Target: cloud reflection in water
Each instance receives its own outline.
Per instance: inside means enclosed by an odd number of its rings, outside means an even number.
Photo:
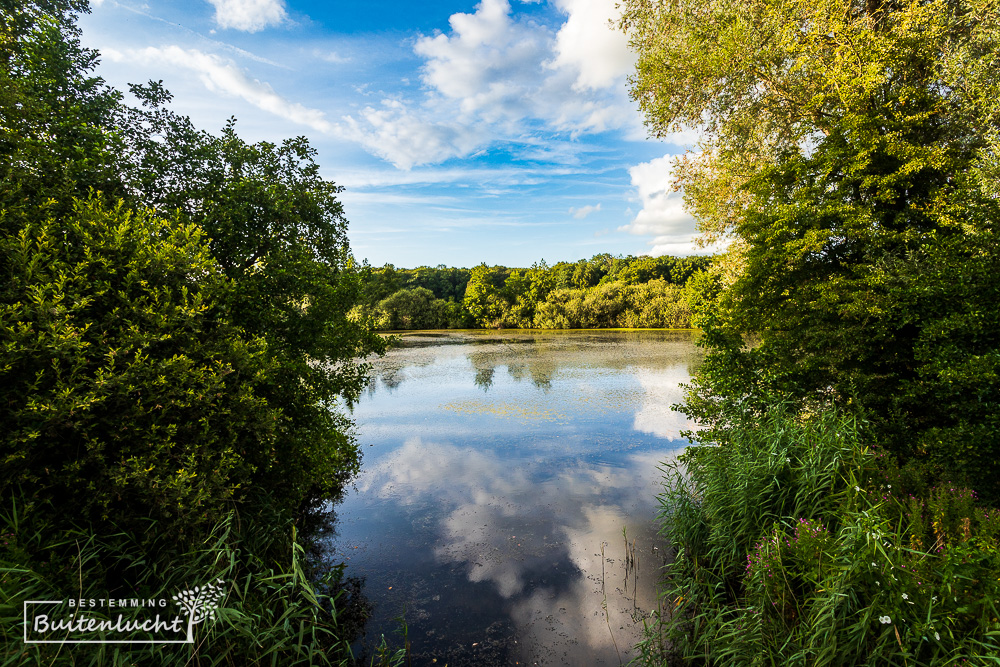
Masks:
[[[410,583],[406,600],[367,594],[382,605],[383,622],[406,608],[415,652],[453,664],[488,664],[471,649],[489,616],[481,607],[491,604],[502,628],[503,650],[493,656],[500,663],[545,659],[548,664],[614,664],[630,658],[642,626],[635,621],[655,607],[655,581],[662,561],[653,521],[661,475],[656,467],[683,445],[677,433],[691,425],[668,407],[682,398],[678,384],[688,379],[694,353],[689,341],[668,340],[658,348],[636,339],[621,340],[617,351],[597,340],[585,346],[562,336],[558,355],[540,345],[477,345],[473,362],[466,346],[429,347],[421,347],[412,366],[401,353],[392,361],[392,391],[375,391],[356,408],[360,440],[374,446],[356,483],[358,492],[341,507],[341,553],[352,553],[351,569],[367,575],[369,590],[400,590],[399,580],[429,579],[426,585]],[[634,540],[639,567],[626,578],[625,557]],[[488,367],[493,379],[486,391],[474,381]],[[463,412],[447,406],[464,403],[479,406]]]

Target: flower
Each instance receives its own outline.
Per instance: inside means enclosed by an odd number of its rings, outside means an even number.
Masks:
[[[935,632],[934,635],[936,640],[939,641],[940,641],[940,636],[938,632]]]
[[[854,488],[856,492],[860,492],[860,487],[856,485]]]
[[[904,600],[908,600],[908,594],[904,593],[902,595],[902,599]]]
[[[883,624],[891,624],[891,619],[888,615],[879,617],[879,621]]]

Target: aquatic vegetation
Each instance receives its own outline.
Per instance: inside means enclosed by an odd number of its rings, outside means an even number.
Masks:
[[[761,660],[786,665],[904,664],[909,665],[949,664],[962,657],[974,664],[995,664],[1000,647],[1000,511],[978,507],[974,493],[956,485],[939,486],[917,494],[902,472],[891,467],[866,445],[862,425],[832,410],[801,417],[775,408],[754,423],[731,427],[728,443],[698,442],[668,470],[669,488],[662,498],[663,532],[678,549],[676,559],[667,569],[663,606],[643,647],[646,664],[662,664],[671,654],[700,664],[749,664]]]

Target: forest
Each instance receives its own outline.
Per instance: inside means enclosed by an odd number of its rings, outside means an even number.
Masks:
[[[542,261],[527,269],[480,265],[473,268],[425,267],[408,270],[391,266],[362,268],[363,300],[352,312],[353,317],[379,330],[490,328],[557,329],[620,328],[690,328],[689,281],[708,267],[709,258],[701,256],[684,257],[618,256],[603,254],[575,262],[559,262],[550,267]]]

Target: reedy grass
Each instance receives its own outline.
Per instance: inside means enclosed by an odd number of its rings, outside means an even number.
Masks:
[[[237,512],[230,512],[202,541],[181,551],[161,542],[156,549],[139,549],[138,544],[149,544],[156,531],[156,523],[150,520],[147,536],[119,534],[98,536],[81,529],[61,532],[58,539],[46,541],[46,525],[25,526],[18,502],[0,516],[0,637],[3,641],[0,667],[19,665],[78,665],[120,667],[140,665],[238,666],[330,665],[340,667],[356,664],[351,653],[352,630],[339,617],[346,594],[340,584],[344,567],[335,566],[320,576],[308,571],[304,547],[293,525],[277,527],[269,521],[241,521]],[[27,600],[113,598],[170,598],[174,593],[220,578],[225,581],[226,592],[213,623],[197,626],[194,644],[23,644],[23,601]],[[401,665],[406,657],[405,649],[391,650],[384,638],[369,664],[382,666]]]
[[[698,443],[666,470],[667,489],[661,498],[663,531],[677,552],[667,570],[661,605],[648,626],[640,662],[651,665],[678,663],[717,665],[902,665],[1000,664],[1000,511],[976,507],[971,493],[956,486],[939,487],[922,499],[903,488],[902,475],[864,443],[863,429],[853,417],[831,410],[805,416],[789,414],[778,406],[753,423],[730,427],[725,444]]]

